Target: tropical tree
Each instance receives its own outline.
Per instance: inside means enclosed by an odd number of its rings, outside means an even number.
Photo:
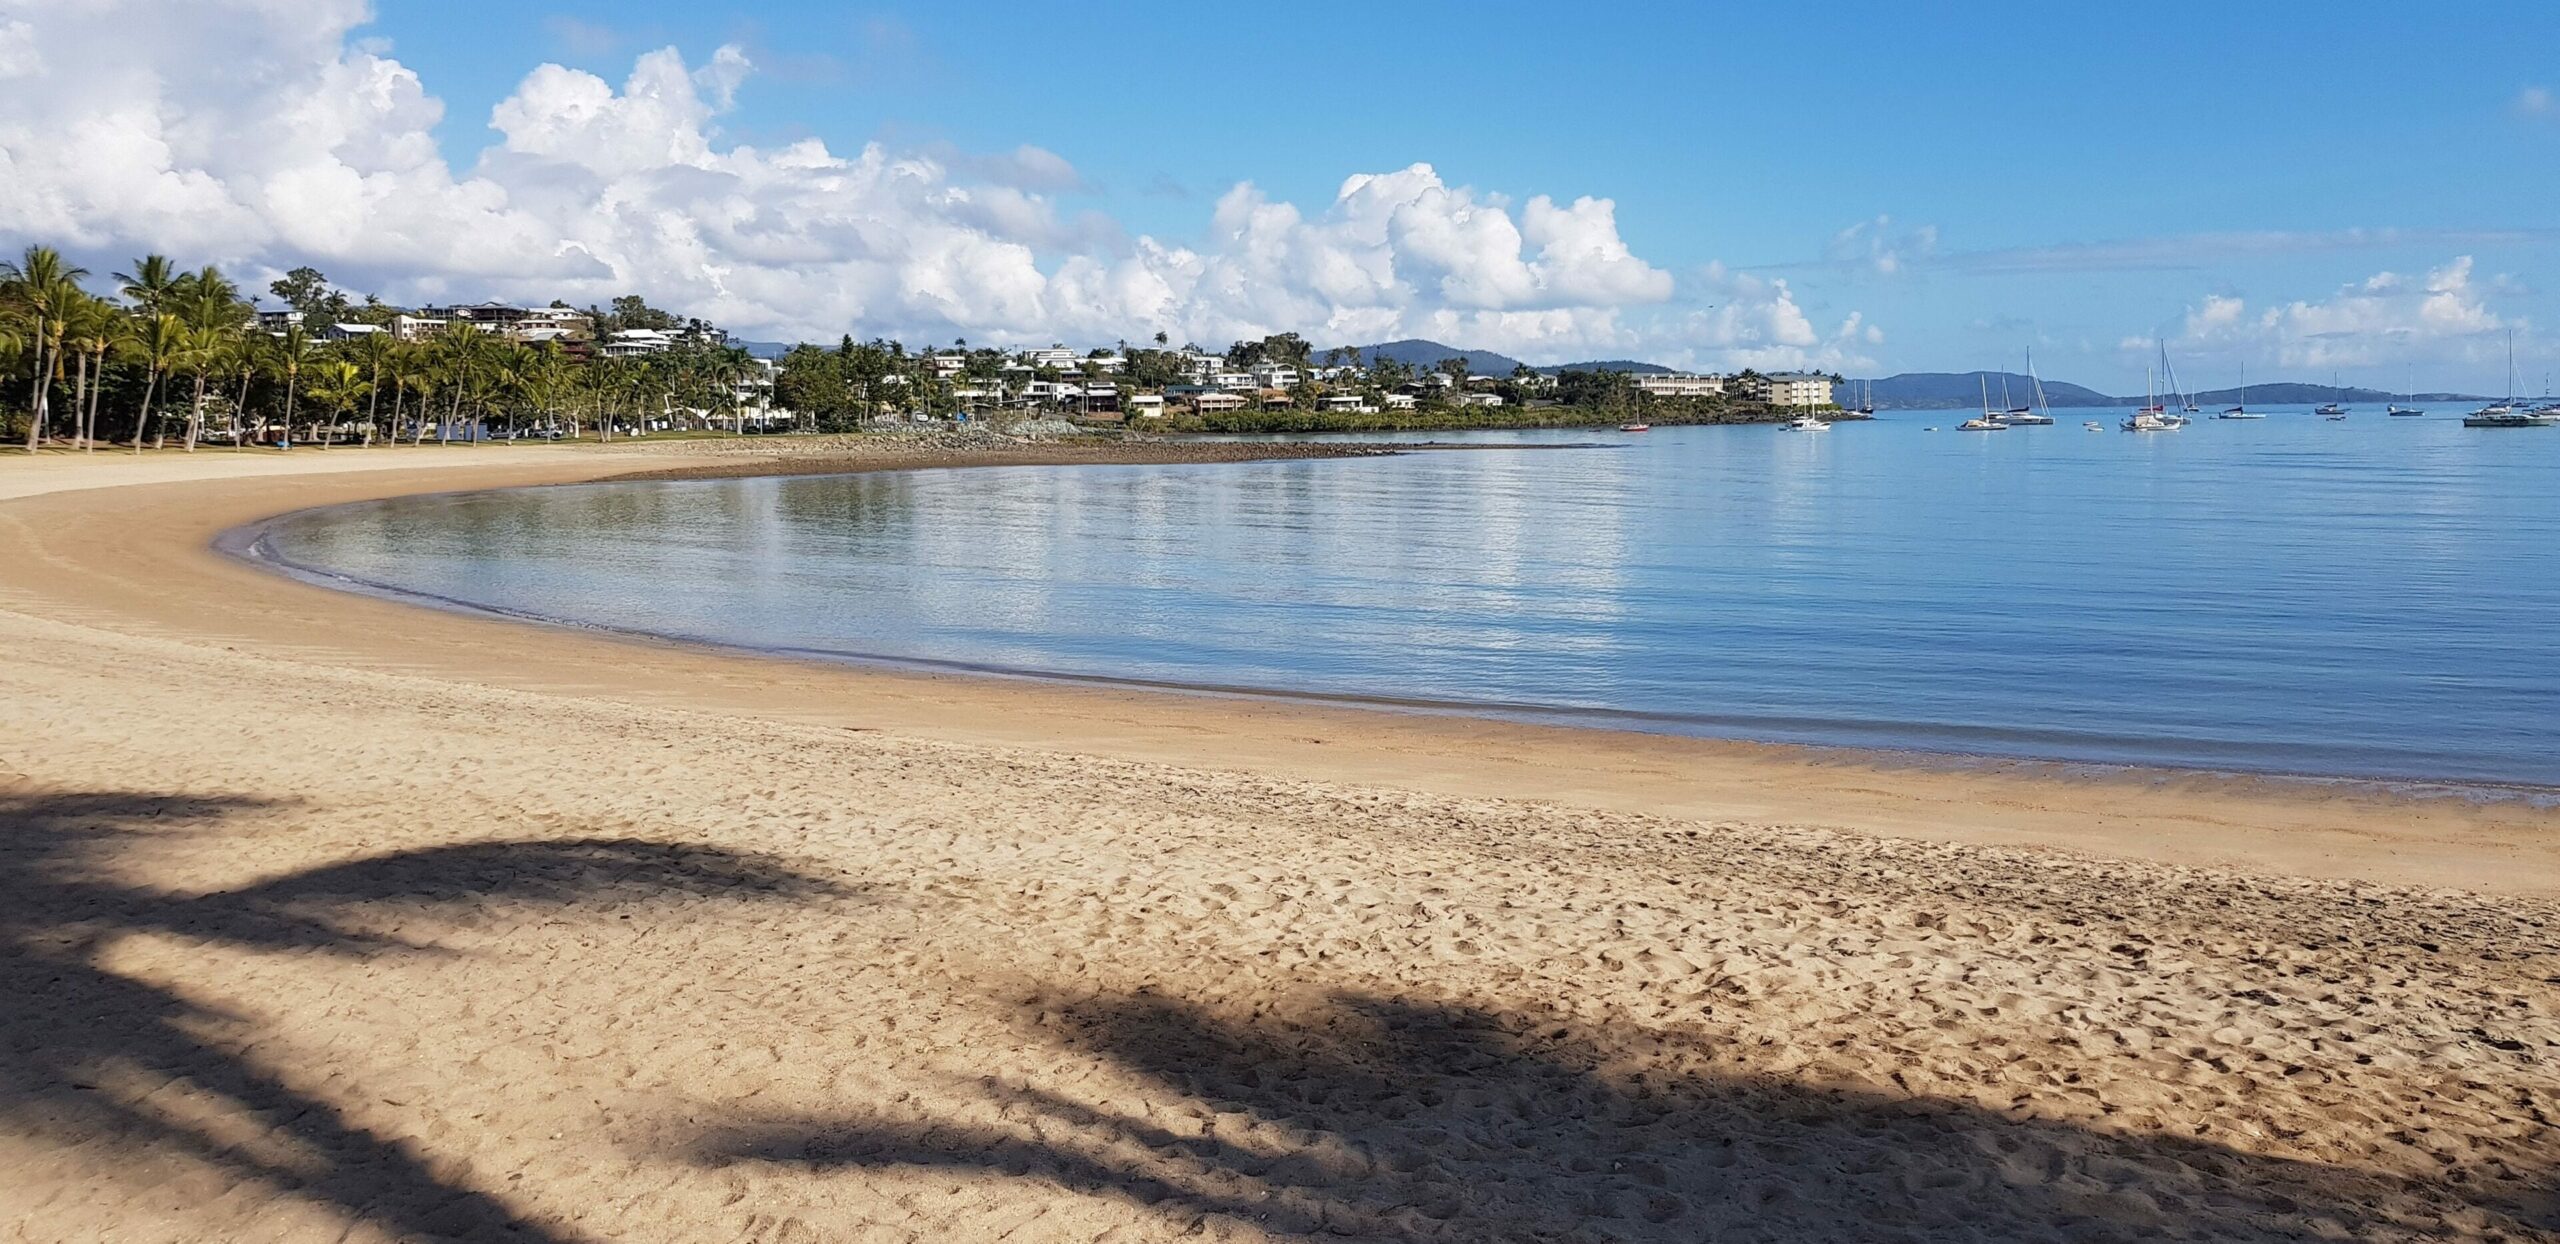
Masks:
[[[335,428],[355,407],[363,396],[367,386],[364,371],[357,363],[337,358],[323,358],[306,365],[307,381],[305,392],[315,409],[326,412],[327,424],[319,433],[320,444],[324,449],[332,441]]]
[[[182,364],[194,344],[193,333],[177,315],[161,312],[153,314],[133,327],[133,331],[122,340],[121,347],[146,369],[146,384],[135,422],[132,448],[137,455],[142,450],[146,432],[155,424],[152,411],[162,376]]]
[[[290,449],[299,395],[299,383],[302,370],[310,355],[310,340],[300,324],[289,324],[282,332],[271,336],[265,350],[267,367],[283,379],[285,386],[282,428],[278,448]]]
[[[60,318],[66,332],[61,346],[72,351],[77,367],[73,398],[75,444],[87,451],[94,448],[98,407],[104,391],[104,364],[107,353],[128,335],[129,325],[112,305],[81,292],[66,304],[66,313]]]
[[[88,271],[66,263],[54,248],[30,245],[16,263],[0,263],[0,279],[12,287],[30,312],[33,364],[26,449],[32,454],[38,449],[48,419],[50,389],[61,371],[60,354],[65,334],[64,320],[71,305],[84,296],[77,283]]]
[[[437,339],[434,362],[442,377],[442,385],[451,391],[451,415],[439,428],[439,443],[448,442],[452,424],[460,420],[463,401],[485,380],[491,353],[489,340],[478,330],[462,323],[455,323]]]
[[[367,378],[368,392],[364,439],[366,446],[372,444],[379,413],[379,401],[386,370],[393,365],[397,352],[396,343],[388,333],[368,333],[357,338],[353,344],[354,359],[363,369]]]
[[[151,254],[132,262],[133,272],[114,274],[120,285],[120,292],[146,314],[161,312],[178,292],[186,279],[166,256]]]
[[[187,450],[192,452],[201,434],[209,378],[216,374],[230,374],[246,356],[243,328],[248,313],[240,298],[238,287],[211,265],[180,278],[167,301],[187,325],[189,333],[187,360],[196,379],[185,441]],[[237,405],[233,413],[234,445],[237,449]],[[247,393],[244,379],[242,402]]]

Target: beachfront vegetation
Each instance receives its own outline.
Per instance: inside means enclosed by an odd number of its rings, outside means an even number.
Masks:
[[[376,299],[352,300],[312,268],[297,269],[271,284],[270,292],[303,318],[269,328],[236,284],[213,266],[184,271],[164,255],[144,256],[111,277],[113,294],[92,292],[100,282],[49,247],[33,246],[0,265],[0,404],[0,427],[31,452],[49,443],[71,448],[272,444],[334,445],[487,439],[533,432],[612,435],[616,428],[744,429],[756,363],[745,351],[710,337],[679,338],[658,354],[579,361],[559,343],[525,343],[456,323],[425,340],[402,341],[385,332],[316,332],[306,324],[379,326],[394,314]],[[608,314],[636,326],[682,325],[636,298],[624,298]]]
[[[1378,351],[1316,350],[1299,334],[1283,332],[1207,350],[1167,338],[1088,351],[909,346],[889,338],[794,346],[775,363],[755,358],[713,326],[623,295],[604,307],[519,308],[496,303],[412,312],[335,288],[317,268],[297,267],[266,285],[283,310],[262,310],[216,267],[185,269],[166,256],[144,255],[110,276],[95,276],[48,247],[32,246],[0,269],[0,432],[34,451],[48,444],[72,448],[273,444],[285,447],[678,432],[857,431],[881,422],[1059,417],[1172,432],[1303,432],[1553,427],[1770,421],[1794,414],[1742,396],[1648,394],[1623,370],[1475,372],[1463,353],[1421,367]],[[1767,393],[1744,371],[1738,391]]]

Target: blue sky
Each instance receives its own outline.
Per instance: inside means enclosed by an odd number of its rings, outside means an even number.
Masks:
[[[844,7],[818,3],[434,5],[397,0],[345,20],[344,46],[406,70],[443,109],[430,132],[454,178],[484,177],[520,205],[558,181],[482,164],[492,145],[519,146],[491,118],[548,61],[627,92],[638,58],[672,47],[708,101],[699,127],[711,151],[818,140],[835,157],[923,158],[978,211],[1006,193],[1028,196],[1038,221],[971,226],[1032,253],[1041,288],[972,306],[967,290],[1004,281],[957,259],[939,276],[846,276],[864,296],[828,303],[776,287],[764,304],[721,284],[723,316],[814,332],[837,313],[856,330],[1010,338],[1107,335],[1114,315],[1201,332],[1291,326],[1323,341],[1355,329],[1475,331],[1537,362],[1624,352],[1705,366],[1799,360],[1861,373],[2013,366],[2032,343],[2045,373],[2117,390],[2140,387],[2144,339],[2169,336],[2191,378],[2227,384],[2226,370],[2396,385],[2414,368],[2420,388],[2498,386],[2508,329],[2528,356],[2560,344],[2550,261],[2559,254],[2560,6],[2348,4],[2150,4],[2136,20],[2108,5],[1307,5],[1279,13],[1184,5]],[[1457,214],[1497,209],[1527,225],[1531,198],[1609,200],[1615,241],[1652,272],[1574,273],[1561,260],[1479,283],[1504,293],[1450,294],[1468,259],[1388,257],[1412,292],[1390,310],[1329,315],[1322,238],[1274,241],[1298,268],[1219,263],[1222,198],[1241,182],[1315,220],[1350,176],[1431,166],[1423,195],[1465,189]],[[1058,265],[1082,254],[1109,270],[1147,243],[1208,256],[1205,277],[1176,257],[1173,296],[1068,303]],[[626,253],[584,243],[618,278],[673,298],[689,290],[683,262]],[[391,290],[459,286],[350,243],[326,258]],[[1289,297],[1203,292],[1220,282],[1305,282]],[[742,66],[716,84],[707,77],[725,46]],[[813,262],[846,259],[811,240],[795,237]],[[280,262],[286,246],[264,244],[243,262]],[[1026,144],[1063,163],[1022,163]]]

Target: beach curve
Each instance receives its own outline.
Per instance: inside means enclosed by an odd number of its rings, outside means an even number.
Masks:
[[[2092,1221],[2126,1233],[2472,1235],[2549,1231],[2553,941],[2560,877],[2548,810],[2199,775],[2062,776],[2030,767],[1948,770],[1793,749],[798,663],[442,613],[297,583],[216,554],[214,534],[282,511],[413,491],[567,483],[688,463],[550,448],[150,458],[129,486],[99,467],[0,479],[0,690],[16,740],[0,774],[12,852],[11,964],[52,992],[7,1035],[40,1054],[0,1114],[0,1182],[54,1221],[284,1236],[346,1222],[385,1237],[510,1226],[559,1239],[892,1230],[1049,1238],[1300,1235],[1484,1238],[1608,1221],[1622,1237],[1674,1239],[1752,1221],[1817,1239],[1852,1227],[1825,1191],[1887,1197],[1918,1229]],[[221,1193],[190,1201],[119,1174],[145,1152]],[[62,1027],[71,1014],[121,1017],[121,1035]],[[2416,1133],[2393,1112],[2416,1100],[2436,1122]],[[238,1141],[244,1118],[282,1136]]]

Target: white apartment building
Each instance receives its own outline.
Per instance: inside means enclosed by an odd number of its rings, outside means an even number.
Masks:
[[[1632,382],[1638,393],[1662,397],[1696,397],[1720,395],[1726,391],[1726,379],[1720,375],[1702,375],[1679,373],[1663,374],[1637,374],[1632,376]]]

